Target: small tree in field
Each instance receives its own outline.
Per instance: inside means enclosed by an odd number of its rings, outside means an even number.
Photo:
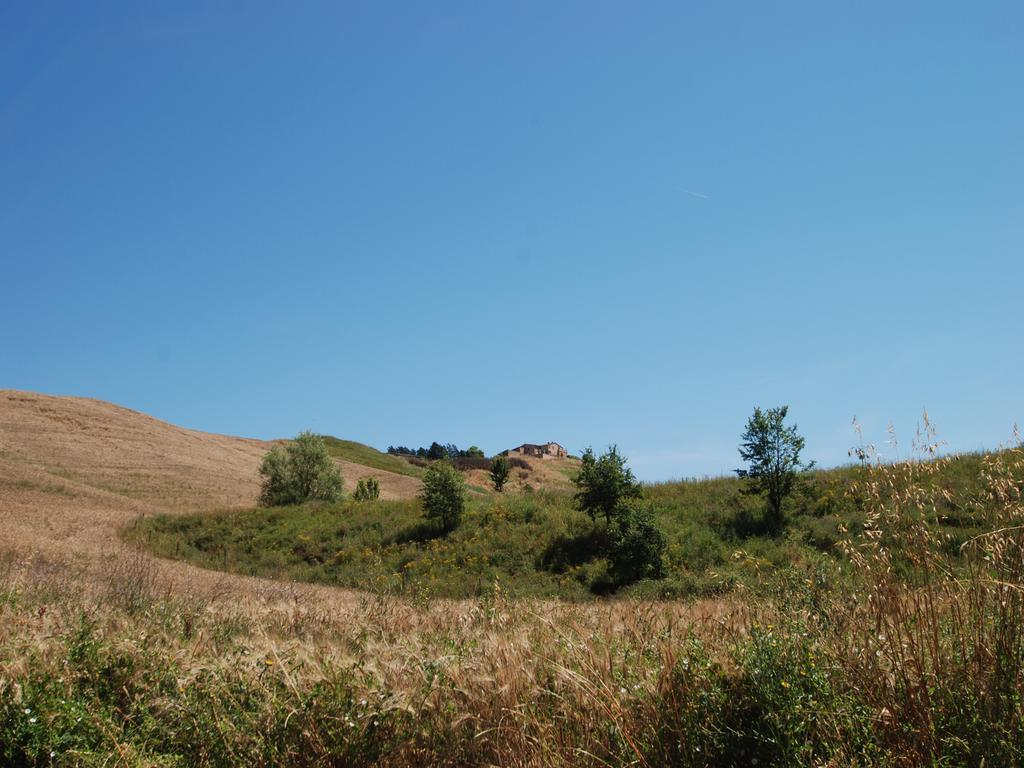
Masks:
[[[374,501],[379,499],[380,493],[380,482],[375,478],[373,476],[362,478],[358,481],[352,498],[356,501]]]
[[[307,431],[302,433],[284,447],[276,445],[265,455],[259,471],[263,479],[259,503],[263,506],[275,506],[299,504],[309,500],[339,501],[342,495],[343,481],[341,471],[333,462],[322,439]]]
[[[611,527],[608,558],[612,576],[616,583],[626,585],[645,578],[658,579],[664,576],[664,553],[667,547],[667,541],[663,532],[657,527],[652,510],[638,505],[634,502],[627,502],[623,506]]]
[[[462,476],[449,461],[438,461],[429,466],[423,476],[423,486],[420,496],[426,518],[440,525],[442,531],[449,532],[457,526],[463,513],[465,501],[465,485]]]
[[[494,457],[491,463],[490,475],[495,491],[502,492],[510,473],[510,466],[507,458],[502,455]]]
[[[589,448],[583,453],[580,471],[574,482],[577,488],[574,498],[577,508],[587,513],[596,524],[598,516],[604,517],[605,525],[595,541],[597,545],[593,554],[608,559],[610,581],[604,588],[616,589],[644,578],[660,579],[664,574],[663,556],[667,546],[666,538],[656,523],[653,510],[637,502],[642,496],[642,488],[616,447],[612,446],[599,457]]]
[[[805,464],[800,461],[800,453],[805,444],[804,438],[798,434],[796,425],[785,427],[784,421],[788,412],[788,405],[763,411],[757,407],[747,423],[739,450],[741,458],[749,464],[748,468],[735,470],[738,476],[747,480],[745,492],[763,495],[767,503],[765,522],[769,530],[777,532],[783,526],[783,503],[793,490],[800,472],[812,468],[814,463]]]
[[[585,512],[595,521],[598,515],[604,516],[606,523],[610,524],[614,516],[624,501],[641,497],[642,493],[640,485],[627,465],[625,457],[618,453],[615,445],[609,447],[607,452],[597,458],[591,448],[587,448],[582,457],[580,470],[574,481],[577,489],[574,498],[577,508]]]

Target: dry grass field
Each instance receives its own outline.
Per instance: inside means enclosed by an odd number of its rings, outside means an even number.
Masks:
[[[128,409],[96,400],[0,390],[0,503],[5,513],[0,521],[0,536],[10,546],[55,557],[91,558],[109,555],[119,550],[117,528],[140,514],[254,507],[259,491],[258,466],[271,444],[262,441],[209,434],[180,428]],[[411,498],[419,491],[418,479],[338,460],[350,488],[358,477],[373,476],[380,481],[382,499]]]

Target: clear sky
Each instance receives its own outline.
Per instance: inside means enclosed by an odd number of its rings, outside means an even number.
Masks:
[[[448,441],[495,451],[526,441],[558,440],[572,451],[618,443],[645,480],[727,472],[737,465],[736,443],[752,407],[787,403],[807,440],[807,456],[827,465],[846,462],[854,414],[879,443],[891,419],[906,447],[924,406],[953,450],[996,447],[1024,420],[1021,294],[1024,267],[1024,5],[1018,2],[473,2],[461,3],[5,3],[0,6],[0,387],[103,398],[191,428],[258,437],[290,436],[305,428],[383,446]]]

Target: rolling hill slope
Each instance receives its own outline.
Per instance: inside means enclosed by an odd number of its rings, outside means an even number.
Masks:
[[[181,428],[132,410],[98,400],[0,390],[0,529],[0,542],[19,549],[29,547],[50,553],[85,555],[117,546],[116,528],[141,514],[254,506],[259,492],[258,465],[270,442],[218,435]],[[372,475],[380,481],[384,498],[410,498],[420,487],[417,478],[338,458],[350,491],[358,478]]]

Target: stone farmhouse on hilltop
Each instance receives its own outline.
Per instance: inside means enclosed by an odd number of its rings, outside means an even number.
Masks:
[[[544,459],[555,458],[566,458],[568,454],[565,448],[556,442],[550,442],[543,444],[533,444],[525,443],[518,447],[510,449],[503,453],[507,456],[519,455],[537,457]]]

